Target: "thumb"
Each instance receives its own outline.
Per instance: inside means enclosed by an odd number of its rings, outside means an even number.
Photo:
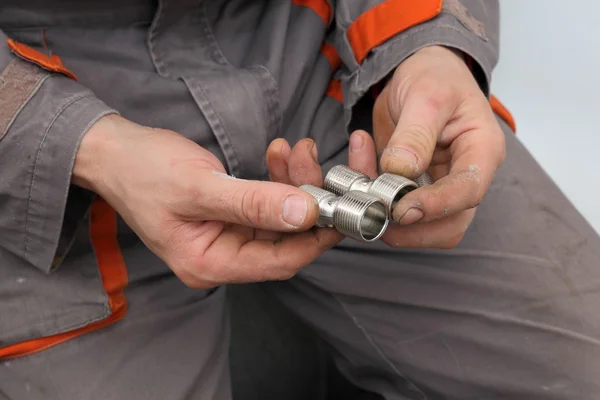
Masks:
[[[456,108],[452,97],[440,90],[433,90],[429,87],[415,84],[406,95],[402,102],[398,99],[399,94],[390,90],[388,104],[390,116],[398,121],[387,146],[382,153],[380,163],[381,169],[385,172],[389,172],[412,178],[416,178],[425,172],[429,165],[439,137]],[[397,115],[397,119],[392,117]]]
[[[319,214],[318,205],[311,195],[293,186],[274,182],[244,180],[235,178],[220,172],[208,172],[206,177],[202,181],[202,194],[203,200],[199,217],[204,220],[214,220],[228,222],[261,229],[286,232],[310,229],[316,222]]]

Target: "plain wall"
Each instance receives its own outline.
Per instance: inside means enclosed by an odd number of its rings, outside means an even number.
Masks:
[[[600,117],[600,1],[588,0],[500,0],[501,12],[501,31],[500,60],[492,79],[492,92],[509,108],[516,120],[518,136],[542,166],[591,224],[600,233]]]

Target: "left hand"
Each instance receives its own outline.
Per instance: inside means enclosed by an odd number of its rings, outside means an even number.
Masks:
[[[380,169],[415,179],[427,170],[433,177],[436,183],[413,191],[404,197],[394,209],[393,217],[400,225],[392,224],[382,239],[393,247],[426,247],[453,248],[460,242],[488,188],[496,170],[505,158],[504,135],[487,100],[466,64],[459,54],[445,47],[431,46],[419,50],[400,65],[376,101],[373,112],[373,133],[375,144],[367,133],[359,131],[353,133],[350,140],[350,159],[353,164],[360,164],[363,172],[373,177],[377,174],[375,154],[381,154]]]

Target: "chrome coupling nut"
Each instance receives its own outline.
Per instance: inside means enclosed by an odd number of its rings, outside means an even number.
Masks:
[[[320,216],[317,222],[318,227],[332,227],[344,235],[363,242],[372,242],[380,238],[387,228],[389,221],[389,216],[385,204],[379,199],[367,193],[353,190],[339,196],[324,189],[311,185],[304,185],[299,188],[314,196],[319,206]]]
[[[388,214],[391,214],[395,206],[402,197],[411,191],[419,187],[417,183],[402,176],[389,173],[381,174],[378,178],[374,179],[345,165],[337,165],[330,169],[324,180],[324,188],[333,193],[340,196],[352,191],[357,191],[369,194],[379,199],[385,204]],[[425,177],[422,182],[425,184]]]

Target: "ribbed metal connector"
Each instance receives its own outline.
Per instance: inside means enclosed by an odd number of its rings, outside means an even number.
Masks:
[[[405,195],[418,187],[416,183],[411,180],[398,175],[384,173],[374,180],[363,174],[345,165],[339,165],[330,169],[324,180],[324,185],[325,189],[339,195],[343,195],[348,192],[354,190],[370,194],[379,199],[385,204],[390,214],[398,201]]]
[[[367,192],[371,181],[370,177],[351,168],[344,165],[338,165],[331,168],[326,175],[324,182],[324,188],[329,191],[339,196],[340,196],[352,190]]]
[[[432,176],[427,172],[415,179],[415,183],[420,187],[431,185],[434,183]]]
[[[334,225],[336,229],[347,236],[366,242],[371,242],[380,238],[387,228],[389,221],[388,213],[385,204],[375,197],[367,193],[356,191],[350,191],[340,197],[334,212]]]
[[[309,193],[315,198],[319,205],[320,215],[317,226],[326,227],[333,227],[341,233],[347,236],[363,242],[371,242],[380,238],[387,228],[389,221],[389,216],[385,204],[377,198],[367,193],[356,191],[350,191],[342,196],[338,196],[326,190],[310,185],[304,185],[299,188]]]
[[[314,197],[318,204],[320,212],[319,218],[316,225],[319,227],[334,227],[333,215],[334,213],[335,205],[338,201],[338,196],[326,190],[312,185],[307,184],[300,186],[300,189],[310,194]]]
[[[385,203],[388,208],[388,212],[391,212],[402,197],[411,191],[417,188],[416,183],[399,175],[384,173],[372,182],[368,192],[374,196],[381,199]]]

